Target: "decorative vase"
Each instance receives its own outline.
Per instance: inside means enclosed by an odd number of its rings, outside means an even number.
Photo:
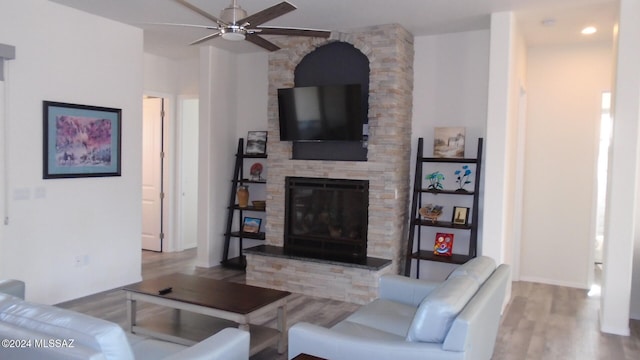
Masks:
[[[240,208],[244,208],[248,207],[249,199],[249,193],[248,186],[239,186],[237,190],[238,205]]]

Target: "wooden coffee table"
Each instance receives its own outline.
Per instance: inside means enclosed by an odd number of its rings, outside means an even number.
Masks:
[[[307,354],[303,353],[302,353],[293,358],[292,360],[328,360],[323,358],[322,358]]]
[[[238,327],[251,333],[250,355],[252,355],[276,343],[278,344],[278,352],[283,354],[286,349],[286,305],[289,292],[183,274],[172,274],[126,286],[123,290],[126,291],[128,327],[130,332],[153,337],[190,346],[227,327]],[[174,312],[162,312],[136,320],[137,301],[142,301],[176,309]],[[267,316],[277,311],[277,329],[251,324],[259,317]],[[171,287],[171,292],[161,295],[158,291]]]

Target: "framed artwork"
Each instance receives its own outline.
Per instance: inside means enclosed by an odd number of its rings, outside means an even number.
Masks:
[[[452,256],[453,243],[454,239],[454,234],[446,233],[437,233],[436,236],[434,246],[434,254],[440,256]]]
[[[250,168],[250,173],[252,182],[253,181],[264,181],[263,177],[262,179],[263,165],[259,162],[255,162],[257,163],[252,164]]]
[[[121,109],[43,101],[43,179],[90,177],[121,176]]]
[[[242,232],[247,233],[251,233],[255,234],[259,233],[262,219],[258,218],[248,217],[244,217],[243,221]]]
[[[453,211],[452,222],[453,224],[462,225],[467,225],[468,223],[469,208],[465,207],[460,207],[454,206]]]
[[[436,127],[434,130],[434,157],[445,158],[464,158],[465,138],[465,127]]]
[[[251,155],[265,155],[266,153],[267,135],[267,131],[249,131],[247,136],[246,151],[245,149],[246,154]]]

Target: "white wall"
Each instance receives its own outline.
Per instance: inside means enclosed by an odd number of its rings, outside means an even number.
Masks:
[[[434,127],[454,127],[461,126],[466,128],[465,157],[476,157],[477,139],[485,136],[486,130],[489,34],[489,30],[481,30],[440,35],[415,37],[414,42],[415,57],[414,62],[414,92],[412,130],[411,183],[412,187],[415,170],[414,164],[418,137],[424,137],[424,156],[432,156]],[[441,278],[452,270],[452,265],[422,261],[421,266],[421,278]],[[448,212],[443,214],[444,218],[451,216],[451,210],[454,205],[471,207],[471,203],[460,203],[468,200],[457,197],[453,199],[438,198],[439,204],[446,206]],[[423,235],[423,249],[432,246],[435,234],[426,231]],[[467,244],[468,232],[461,232],[455,236],[459,244]],[[440,169],[446,177],[453,179],[453,172],[456,168]],[[415,275],[415,263],[411,272]]]
[[[178,75],[176,87],[177,93],[181,95],[192,96],[197,96],[199,93],[199,82],[200,78],[199,73],[199,57],[195,57],[193,58],[177,60],[176,65],[178,69]]]
[[[269,52],[260,50],[255,53],[236,55],[237,74],[236,79],[237,88],[236,95],[237,100],[236,107],[237,120],[236,125],[236,140],[241,137],[246,140],[248,131],[267,131],[268,114],[268,103],[268,64]],[[266,200],[266,185],[253,185],[249,186],[250,200]],[[266,178],[268,170],[265,159],[255,159],[251,161],[245,161],[244,173],[248,174],[252,164],[259,161],[263,166],[262,178]],[[264,244],[264,241],[244,239],[242,247],[246,248]],[[238,256],[238,241],[232,238],[230,249],[230,257]],[[261,226],[263,230],[266,225],[266,213],[255,212],[250,215],[263,219]],[[240,221],[237,211],[234,220]]]
[[[487,143],[485,153],[484,201],[483,224],[483,235],[485,239],[482,245],[482,254],[492,257],[499,263],[508,261],[509,257],[506,251],[506,244],[510,241],[509,224],[513,204],[512,193],[508,191],[512,188],[511,181],[513,168],[512,163],[513,143],[511,137],[513,133],[512,119],[514,98],[513,90],[514,78],[514,57],[516,36],[515,31],[515,19],[513,14],[509,12],[491,14],[491,27],[488,104],[487,117]]]
[[[237,68],[237,74],[235,78],[237,89],[235,96],[237,97],[237,103],[236,112],[238,120],[236,126],[237,136],[246,138],[247,131],[258,130],[267,131],[268,83],[268,63],[269,53],[265,51],[255,53],[234,55]]]
[[[181,95],[186,95],[193,96],[198,95],[199,73],[199,57],[177,60],[171,59],[147,53],[144,53],[144,90],[151,92],[170,94],[174,96]]]
[[[11,6],[4,6],[0,14],[0,43],[16,45],[17,59],[11,61],[7,119],[10,159],[3,170],[7,174],[9,225],[4,227],[0,257],[1,269],[0,278],[17,278],[27,281],[27,298],[46,303],[54,303],[109,289],[140,280],[141,186],[140,161],[142,74],[142,32],[138,29],[97,17],[43,0],[12,1]],[[47,100],[118,108],[122,108],[122,177],[42,180],[42,103]],[[79,268],[75,266],[75,256],[80,256],[88,262]],[[28,194],[27,199],[17,200],[14,195],[22,190]]]
[[[518,207],[522,196],[519,184],[521,169],[519,162],[522,156],[520,137],[522,130],[522,108],[526,105],[522,93],[527,83],[524,75],[525,51],[524,42],[513,13],[509,12],[491,14],[491,26],[489,80],[487,119],[487,143],[485,152],[484,195],[483,201],[484,207],[482,229],[484,238],[481,254],[494,258],[499,263],[512,264],[512,276],[517,279],[519,263],[514,259],[519,250],[519,224],[521,219]],[[511,287],[508,285],[505,306],[511,294]]]
[[[640,0],[621,0],[615,64],[616,73],[613,95],[613,135],[610,153],[607,197],[607,213],[605,223],[604,261],[603,282],[600,315],[601,331],[625,335],[630,333],[628,321],[631,312],[635,318],[640,312],[638,301],[640,297],[640,251],[638,251],[640,221],[638,217],[638,207],[640,203],[638,192],[638,180],[640,164],[639,148],[640,98],[640,49],[637,45],[637,40],[640,36],[640,24],[637,20],[637,15],[640,11]]]
[[[527,62],[528,100],[524,197],[522,240],[521,279],[531,281],[588,289],[594,243],[593,234],[593,211],[596,182],[596,168],[602,92],[610,90],[612,49],[610,44],[582,44],[528,48]]]
[[[234,156],[237,144],[237,132],[236,128],[237,116],[237,85],[234,79],[237,73],[236,56],[224,50],[203,46],[200,52],[200,77],[209,80],[200,82],[199,90],[200,102],[199,149],[198,212],[198,245],[197,266],[209,267],[218,265],[222,257],[224,234],[230,190],[230,182],[233,172]]]

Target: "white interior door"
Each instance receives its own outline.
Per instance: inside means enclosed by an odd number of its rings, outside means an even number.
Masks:
[[[183,249],[193,248],[197,246],[197,220],[198,214],[197,210],[198,170],[198,121],[199,101],[196,97],[191,99],[184,99],[181,104],[181,154],[180,158],[181,170],[181,194],[182,200],[181,223],[181,236]]]
[[[162,251],[162,159],[162,124],[163,100],[160,98],[145,98],[143,101],[143,116],[142,149],[143,164],[142,169],[142,250]]]

